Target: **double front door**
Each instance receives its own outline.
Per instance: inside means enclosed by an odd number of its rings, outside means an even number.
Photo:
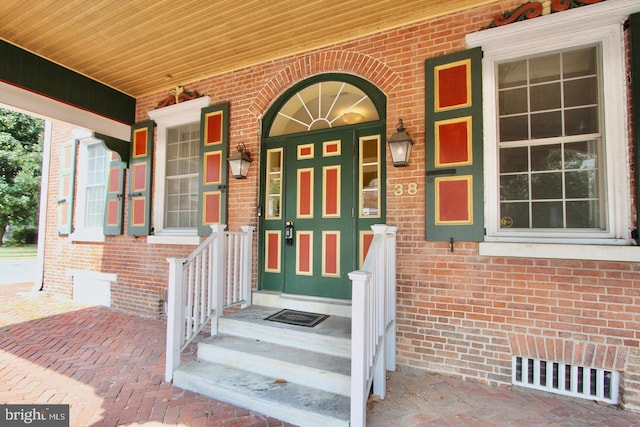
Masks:
[[[261,289],[287,293],[337,298],[351,298],[351,288],[348,273],[358,268],[370,239],[370,232],[364,228],[372,223],[381,221],[381,202],[378,190],[380,174],[380,137],[375,132],[341,128],[336,130],[309,133],[272,140],[266,144],[263,173],[262,210],[260,255]]]

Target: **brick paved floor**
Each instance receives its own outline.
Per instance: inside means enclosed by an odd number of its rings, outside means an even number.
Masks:
[[[15,296],[17,291],[29,291],[30,285],[0,285],[0,403],[33,403],[70,404],[71,426],[168,425],[240,427],[245,426],[286,426],[283,422],[193,393],[164,382],[164,321],[124,314],[102,307],[88,307],[44,297]],[[193,356],[194,348],[189,348],[183,355],[187,358]]]
[[[17,291],[29,291],[31,284],[0,285],[0,403],[70,403],[71,426],[146,426],[162,425],[234,427],[287,426],[281,421],[180,389],[164,382],[164,321],[124,314],[102,307],[89,307],[48,297],[16,296]],[[539,426],[544,425],[567,426],[623,426],[640,425],[640,415],[600,406],[592,402],[558,397],[543,393],[490,387],[413,369],[403,367],[389,375],[387,399],[370,403],[367,418],[369,427],[406,426]],[[185,359],[192,358],[196,349],[193,345],[182,354]]]

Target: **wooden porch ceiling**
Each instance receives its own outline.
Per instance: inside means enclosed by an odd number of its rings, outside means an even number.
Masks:
[[[0,3],[0,37],[6,41],[137,98],[207,77],[312,49],[325,46],[451,12],[489,3],[494,0],[359,0],[128,0],[65,0],[5,0]]]

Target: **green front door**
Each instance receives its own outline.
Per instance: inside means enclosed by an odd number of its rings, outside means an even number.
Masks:
[[[351,291],[348,273],[356,268],[356,224],[354,207],[355,181],[354,130],[341,129],[322,132],[316,132],[283,138],[280,143],[270,144],[267,150],[266,190],[263,244],[264,263],[262,282],[262,289],[277,290],[286,293],[350,299]]]
[[[385,95],[371,83],[352,75],[322,74],[298,83],[284,93],[265,114],[262,131],[260,207],[258,261],[258,289],[293,294],[346,299],[351,299],[351,285],[348,274],[361,266],[373,238],[371,225],[385,222],[385,157],[384,130],[386,126],[384,115]]]

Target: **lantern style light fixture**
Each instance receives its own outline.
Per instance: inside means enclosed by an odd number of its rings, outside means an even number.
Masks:
[[[406,129],[403,124],[403,120],[401,118],[396,128],[397,132],[392,135],[388,140],[389,149],[391,154],[393,165],[396,167],[407,166],[409,165],[408,161],[412,150],[413,142],[411,138],[406,131]]]
[[[244,143],[240,142],[237,146],[237,151],[231,155],[228,159],[229,167],[230,167],[232,176],[237,179],[246,179],[251,161],[250,153],[247,150]]]

